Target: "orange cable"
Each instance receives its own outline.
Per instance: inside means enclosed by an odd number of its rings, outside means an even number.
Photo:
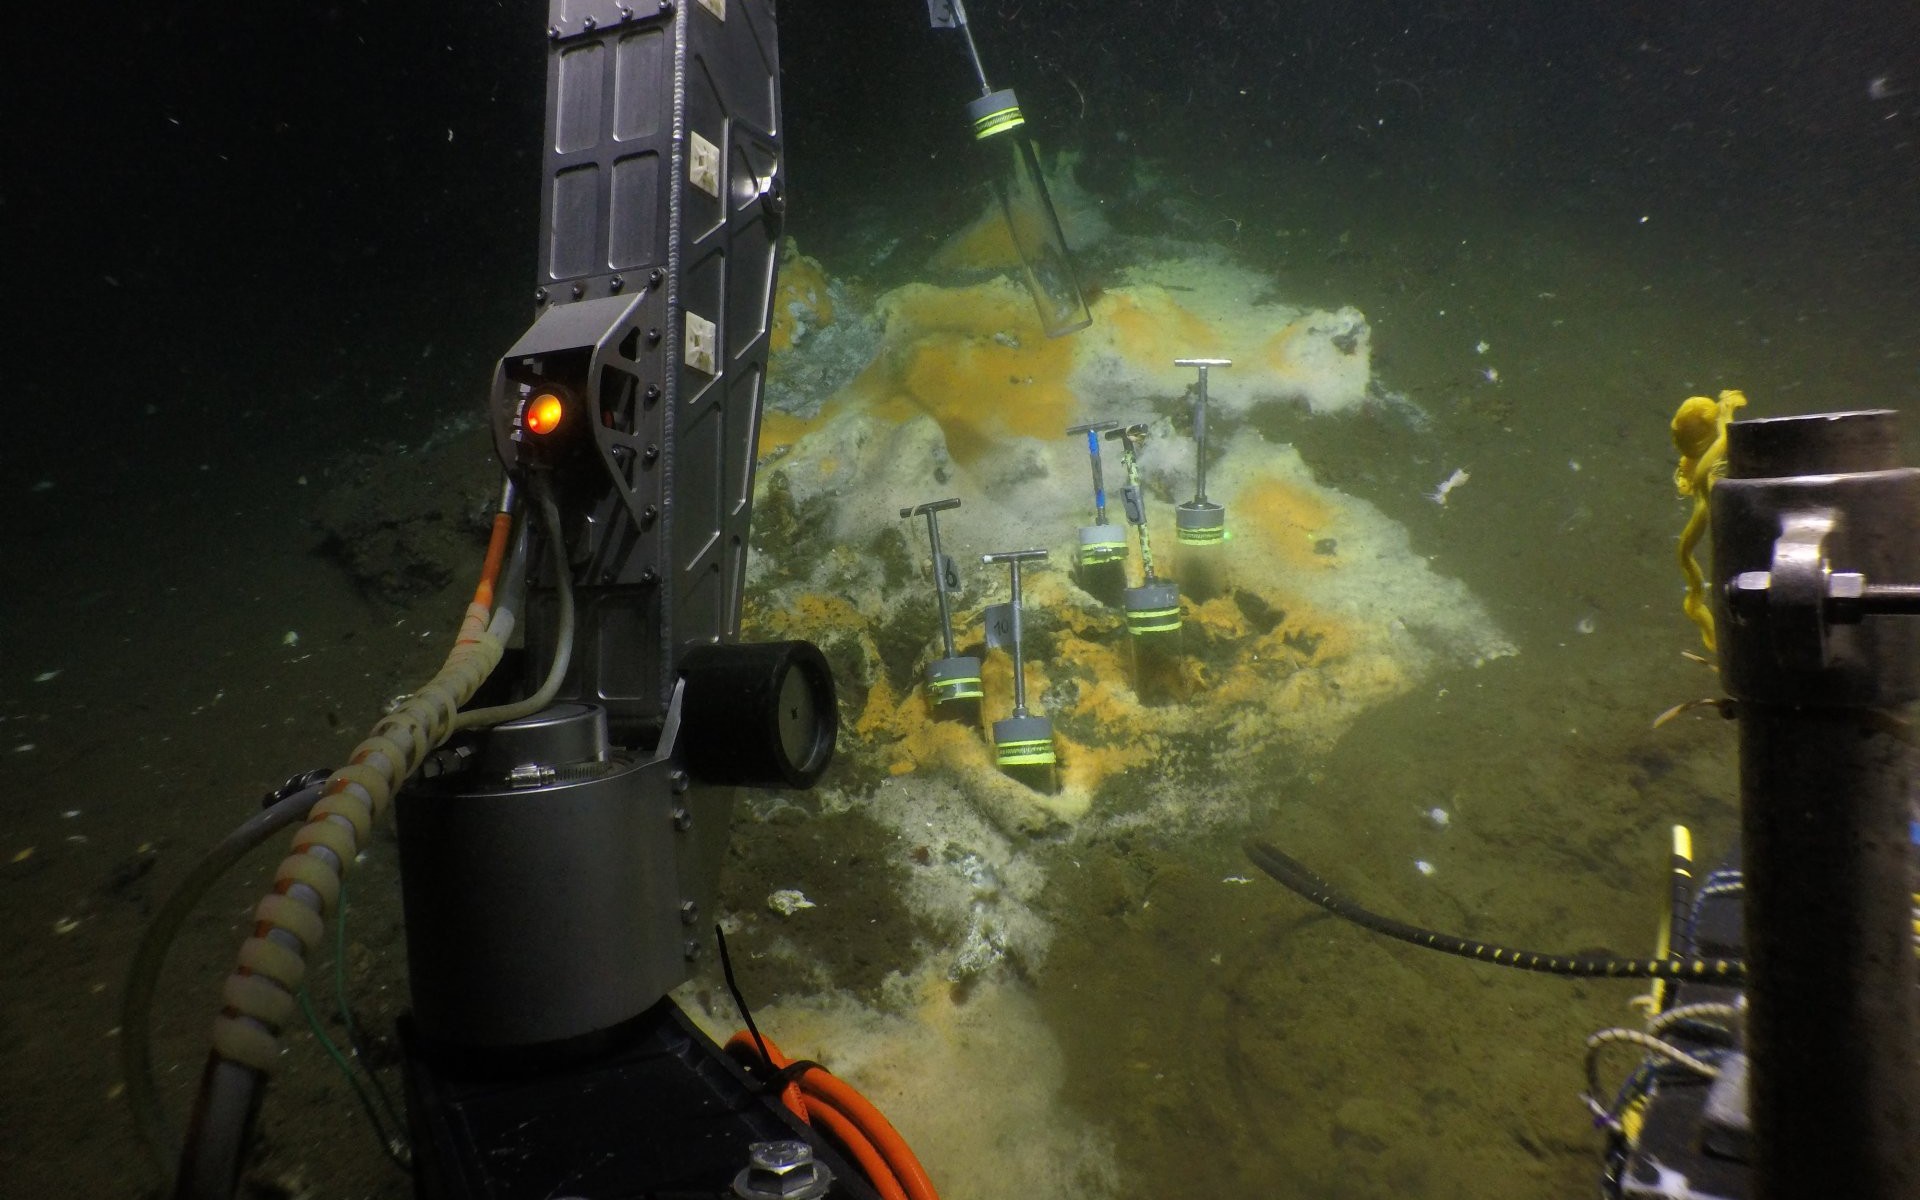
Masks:
[[[819,1127],[853,1160],[883,1200],[910,1200],[896,1176],[893,1165],[849,1117],[831,1104],[809,1101],[807,1105],[807,1121]]]
[[[474,603],[490,611],[493,604],[495,586],[507,549],[512,521],[511,513],[500,511],[494,515],[490,538],[480,577],[474,593]]]
[[[811,1100],[816,1095],[854,1122],[876,1145],[911,1200],[937,1200],[937,1196],[922,1167],[904,1139],[879,1110],[848,1083],[821,1069],[807,1071],[801,1081]]]
[[[890,1200],[938,1200],[937,1192],[907,1142],[876,1107],[848,1083],[821,1067],[811,1067],[789,1084],[782,1098],[792,1096],[796,1086],[804,1101],[799,1107],[787,1098],[788,1107],[810,1123],[817,1117],[826,1132],[842,1143],[876,1187]],[[735,1056],[758,1060],[761,1051],[749,1033],[742,1031],[729,1040],[726,1049]],[[770,1039],[764,1042],[773,1070],[783,1070],[793,1063]]]
[[[894,1168],[850,1118],[823,1098],[811,1095],[798,1079],[789,1079],[781,1091],[782,1103],[804,1123],[819,1126],[855,1164],[885,1200],[909,1200],[895,1177]],[[726,1051],[750,1065],[764,1065],[754,1040],[743,1030],[728,1042]],[[779,1064],[769,1069],[783,1069],[789,1062],[769,1042],[768,1049]]]

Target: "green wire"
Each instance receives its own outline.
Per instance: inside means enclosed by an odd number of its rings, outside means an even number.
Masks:
[[[339,1012],[355,1055],[372,1086],[381,1109],[392,1129],[405,1129],[405,1123],[396,1114],[391,1099],[377,1076],[367,1064],[367,1057],[363,1050],[364,1043],[347,998],[345,959],[346,882],[342,878],[335,927],[334,970],[335,997]]]
[[[312,1007],[307,990],[303,985],[298,994],[299,1003],[313,1033],[355,1092],[363,1111],[367,1116],[384,1153],[404,1169],[409,1167],[401,1152],[405,1145],[389,1134],[376,1111],[373,1101],[352,1065],[324,1030],[317,1014]]]
[[[411,1170],[411,1148],[402,1135],[388,1131],[405,1127],[394,1113],[390,1099],[359,1051],[359,1035],[346,1000],[344,960],[344,931],[346,907],[346,892],[343,880],[336,908],[334,967],[335,997],[356,1059],[361,1059],[359,1071],[325,1030],[313,1006],[304,980],[297,993],[299,1004],[313,1034],[352,1088],[385,1154],[404,1170]],[[371,1084],[373,1092],[369,1093],[367,1084]]]

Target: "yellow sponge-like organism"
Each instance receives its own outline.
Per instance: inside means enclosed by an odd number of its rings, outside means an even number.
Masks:
[[[1680,456],[1674,479],[1679,496],[1694,498],[1694,508],[1680,538],[1677,557],[1687,584],[1682,610],[1699,627],[1705,647],[1712,652],[1716,647],[1713,615],[1705,600],[1705,579],[1694,552],[1708,524],[1708,498],[1713,482],[1725,472],[1726,429],[1736,410],[1748,403],[1739,390],[1724,390],[1717,401],[1704,396],[1691,396],[1680,405],[1671,422],[1672,440]]]

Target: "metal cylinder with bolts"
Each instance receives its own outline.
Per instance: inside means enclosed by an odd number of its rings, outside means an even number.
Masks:
[[[1920,607],[1920,470],[1898,466],[1895,414],[1882,410],[1735,422],[1728,430],[1728,473],[1711,494],[1716,620],[1723,682],[1737,704],[1750,1013],[1748,1023],[1756,1200],[1910,1200],[1920,1193],[1920,1161],[1911,1148],[1920,1123],[1920,976],[1913,945],[1914,848],[1911,835],[1914,751],[1908,710],[1920,693],[1920,627],[1903,615]]]

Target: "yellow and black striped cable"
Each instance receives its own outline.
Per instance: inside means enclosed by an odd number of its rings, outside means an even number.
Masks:
[[[1467,939],[1414,926],[1370,912],[1337,893],[1326,881],[1267,843],[1255,840],[1247,842],[1245,851],[1256,866],[1290,890],[1339,917],[1377,933],[1417,945],[1484,962],[1526,970],[1577,977],[1676,979],[1718,983],[1734,986],[1745,984],[1747,967],[1743,960],[1718,958],[1670,958],[1627,959],[1596,956],[1546,954]]]

